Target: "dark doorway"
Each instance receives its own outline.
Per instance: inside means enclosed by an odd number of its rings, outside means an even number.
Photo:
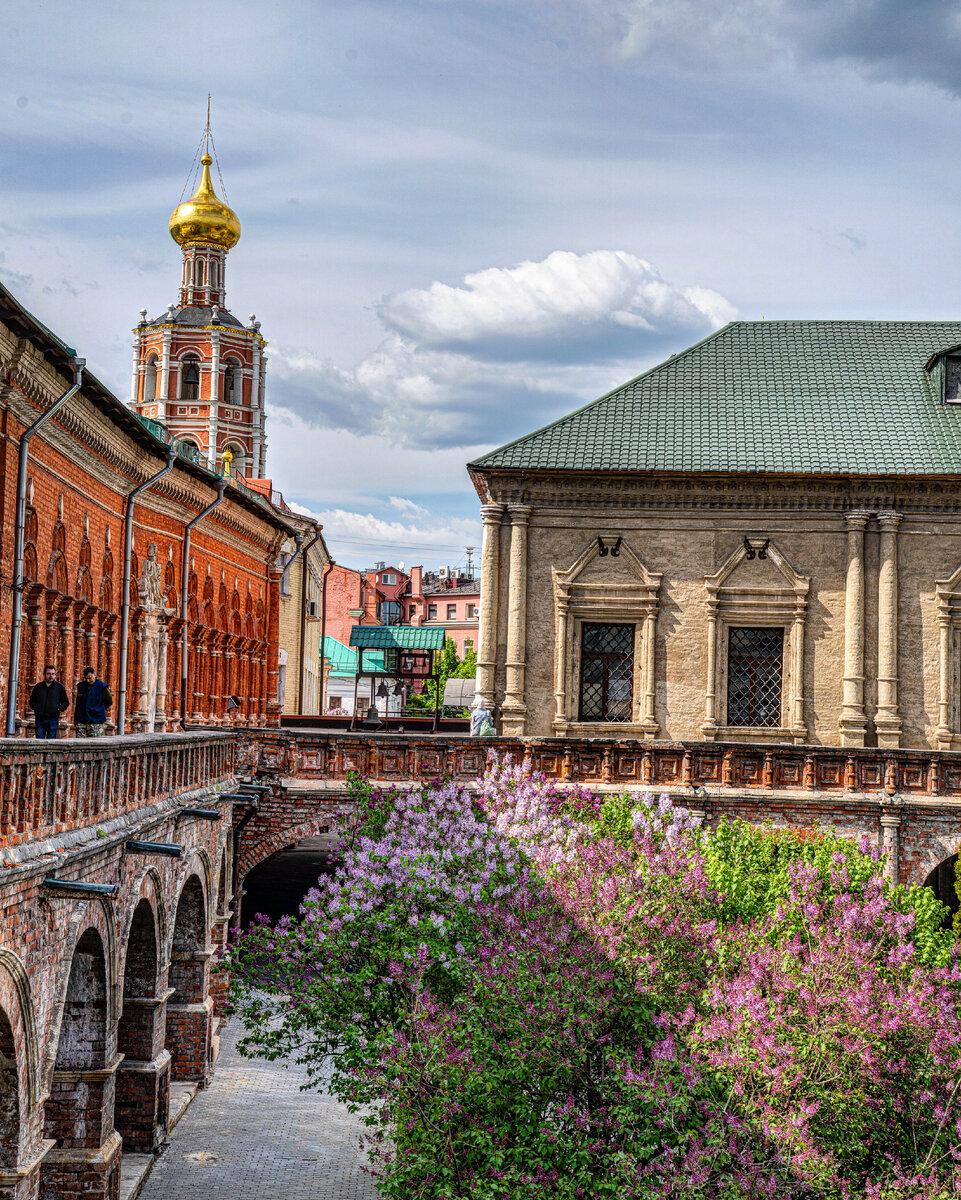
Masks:
[[[955,884],[959,855],[955,854],[938,865],[929,875],[925,881],[925,885],[933,890],[938,898],[950,911],[952,915],[957,912],[961,903],[958,896]],[[950,916],[947,924],[951,923]]]
[[[332,874],[341,859],[333,847],[337,841],[336,836],[322,834],[307,839],[276,853],[254,868],[246,875],[243,885],[244,891],[241,913],[241,928],[246,929],[257,913],[264,913],[274,922],[286,915],[297,917],[304,897],[311,888],[316,887],[319,876]]]

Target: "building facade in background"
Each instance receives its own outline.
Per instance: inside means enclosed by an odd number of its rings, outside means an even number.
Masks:
[[[481,501],[484,529],[478,686],[505,734],[593,736],[726,742],[961,749],[961,340],[957,322],[737,322],[567,418],[481,458],[469,468]]]
[[[412,566],[410,572],[410,587],[403,599],[404,623],[416,626],[438,626],[446,629],[446,636],[454,641],[458,657],[464,659],[469,652],[477,650],[480,604],[480,587],[479,580],[450,567],[443,567],[437,572],[425,572],[422,566]]]
[[[321,634],[324,603],[324,577],[330,570],[330,555],[323,538],[321,523],[287,510],[284,514],[287,521],[298,529],[296,536],[281,545],[283,567],[280,583],[278,698],[283,714],[319,715],[322,703],[322,675]]]

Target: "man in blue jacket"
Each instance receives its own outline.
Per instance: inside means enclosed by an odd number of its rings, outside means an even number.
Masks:
[[[83,680],[77,684],[75,711],[76,737],[102,737],[107,717],[107,709],[112,703],[112,698],[106,684],[98,678],[94,668],[87,666],[83,672]]]

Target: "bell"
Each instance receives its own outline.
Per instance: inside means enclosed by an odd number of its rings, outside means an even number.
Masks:
[[[404,691],[404,685],[402,681],[398,680],[395,684],[392,694],[395,696],[402,696]]]
[[[386,684],[382,679],[376,690],[376,696],[379,698],[386,698],[388,695],[388,690]]]

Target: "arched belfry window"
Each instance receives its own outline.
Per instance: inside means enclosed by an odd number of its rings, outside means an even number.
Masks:
[[[209,283],[211,287],[216,288],[219,286],[218,274],[219,276],[218,264],[214,259],[209,264]]]
[[[195,401],[199,399],[199,363],[194,359],[185,359],[182,368],[181,399],[185,401]]]
[[[156,399],[157,377],[158,362],[156,356],[151,356],[146,360],[144,371],[143,402],[149,402]]]
[[[241,404],[241,377],[239,364],[229,359],[225,365],[223,394],[224,402],[232,404]]]
[[[203,284],[203,278],[204,266],[203,259],[198,257],[194,261],[194,281],[195,285],[199,286]]]

